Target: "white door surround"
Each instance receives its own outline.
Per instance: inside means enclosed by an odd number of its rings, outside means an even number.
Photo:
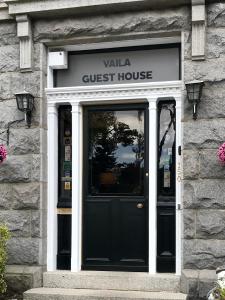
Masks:
[[[72,226],[71,271],[77,272],[81,270],[81,263],[82,199],[82,105],[95,104],[130,103],[149,102],[149,205],[149,273],[156,274],[156,246],[157,248],[156,235],[157,230],[156,223],[157,177],[157,104],[158,98],[174,98],[176,101],[176,142],[178,147],[181,143],[181,115],[182,81],[171,81],[169,82],[145,83],[111,85],[80,87],[56,88],[46,88],[48,108],[48,209],[47,232],[47,271],[56,271],[57,239],[57,218],[58,184],[58,113],[57,106],[65,104],[71,104],[72,108],[72,131],[73,135],[72,158]],[[180,276],[181,270],[181,212],[180,208],[181,194],[180,172],[181,166],[181,157],[176,153],[176,220],[176,274]]]

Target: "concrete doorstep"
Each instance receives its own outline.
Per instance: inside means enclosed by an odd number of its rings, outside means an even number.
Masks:
[[[185,294],[169,292],[150,292],[132,291],[104,290],[82,289],[73,289],[51,288],[35,288],[37,289],[32,289],[24,293],[24,300],[84,300],[96,300],[100,299],[111,300],[130,300],[128,299],[145,300],[147,299],[152,300],[185,300],[188,298]]]
[[[54,272],[48,272],[44,273],[43,278],[43,286],[49,288],[84,289],[107,290],[134,291],[143,291],[159,292],[161,291],[178,292],[180,291],[180,276],[176,276],[175,274],[160,274],[150,275],[149,273],[139,272],[121,272],[99,271],[83,271],[74,273],[69,271],[58,271]]]

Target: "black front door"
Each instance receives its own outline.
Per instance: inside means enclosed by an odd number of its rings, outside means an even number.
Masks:
[[[84,198],[83,209],[83,256],[82,269],[109,270],[148,271],[148,179],[145,175],[148,171],[147,140],[148,117],[146,104],[124,105],[86,107],[84,111],[84,165],[83,180],[84,184],[83,191]]]

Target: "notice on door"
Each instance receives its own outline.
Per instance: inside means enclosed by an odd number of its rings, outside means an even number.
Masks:
[[[56,83],[57,87],[74,86],[101,85],[130,83],[149,82],[166,81],[179,80],[179,50],[178,46],[173,48],[154,49],[142,50],[121,51],[109,52],[77,54],[73,52],[69,56],[69,68],[66,70],[57,70]]]

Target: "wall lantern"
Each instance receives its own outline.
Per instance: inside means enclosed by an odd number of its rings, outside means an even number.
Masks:
[[[201,99],[203,86],[204,86],[204,82],[202,81],[197,81],[197,80],[185,84],[187,92],[188,101],[193,105],[193,119],[196,120],[197,118],[197,108],[199,103]]]
[[[31,117],[34,106],[34,96],[29,93],[25,91],[23,91],[23,92],[15,94],[17,103],[17,108],[21,111],[25,113],[25,120],[29,128],[30,128],[31,124]]]

